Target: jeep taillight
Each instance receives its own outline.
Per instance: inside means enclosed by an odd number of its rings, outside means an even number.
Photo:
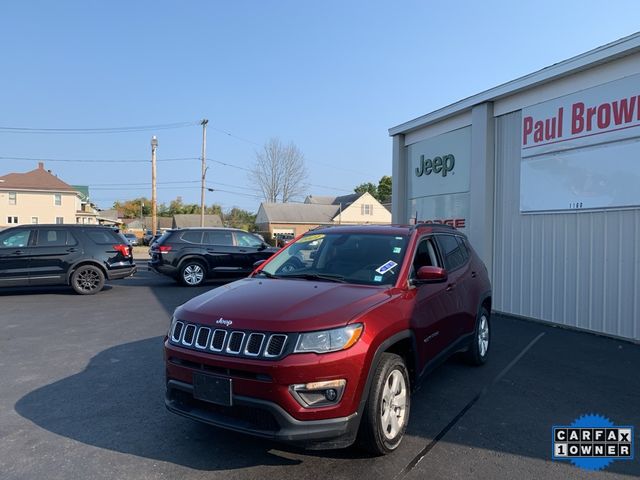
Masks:
[[[171,246],[167,246],[163,245],[158,247],[158,251],[161,253],[167,253],[171,251],[172,247]]]
[[[125,257],[129,257],[131,254],[130,247],[126,245],[122,244],[117,244],[119,245],[113,245],[113,249],[118,252],[122,254]]]

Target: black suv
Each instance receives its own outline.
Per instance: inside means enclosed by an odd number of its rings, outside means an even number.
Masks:
[[[167,231],[153,244],[149,253],[152,257],[148,264],[151,269],[174,278],[185,286],[199,286],[208,278],[247,275],[254,269],[254,263],[260,260],[265,260],[279,249],[270,246],[257,236],[239,229],[225,228],[184,228]]]
[[[118,231],[108,227],[58,224],[54,225],[26,225],[9,228],[0,232],[0,286],[71,285],[78,294],[86,295],[98,293],[102,289],[106,279],[112,280],[128,277],[136,272],[131,249],[126,240]]]

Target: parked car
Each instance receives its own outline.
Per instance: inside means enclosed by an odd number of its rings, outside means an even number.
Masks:
[[[0,286],[70,285],[78,294],[87,295],[96,293],[102,290],[106,280],[122,279],[136,273],[136,266],[133,261],[132,248],[118,231],[108,227],[77,225],[42,225],[26,225],[9,228],[0,232]]]
[[[166,406],[171,412],[223,428],[314,448],[336,448],[349,446],[356,440],[373,454],[387,454],[399,447],[409,420],[411,392],[431,369],[455,352],[463,352],[471,364],[480,365],[486,362],[490,348],[491,285],[484,265],[463,234],[451,227],[424,224],[415,226],[339,226],[316,229],[296,240],[258,267],[252,275],[194,298],[176,309],[164,344],[166,364]]]
[[[152,230],[146,230],[146,231],[142,239],[142,241],[143,245],[148,246],[152,245],[153,241],[158,238],[163,234],[160,230],[157,230],[155,234],[154,234]]]
[[[135,246],[139,245],[138,237],[135,234],[131,233],[125,233],[124,236],[126,238],[128,242],[131,246]]]
[[[170,276],[186,286],[199,286],[208,278],[247,275],[253,271],[255,262],[265,260],[278,250],[254,235],[241,229],[225,228],[181,228],[167,231],[153,243],[149,251],[151,259],[148,263],[149,267],[157,272]]]

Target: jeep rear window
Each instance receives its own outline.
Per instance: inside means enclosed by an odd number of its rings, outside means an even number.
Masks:
[[[89,230],[84,230],[87,235],[94,243],[102,245],[111,244],[118,244],[125,243],[120,235],[114,231],[107,229],[93,229]]]

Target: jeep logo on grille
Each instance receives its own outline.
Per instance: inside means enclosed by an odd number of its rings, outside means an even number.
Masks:
[[[219,317],[221,318],[215,322],[216,324],[223,325],[227,327],[231,326],[233,322],[234,321],[224,319],[223,317]]]

